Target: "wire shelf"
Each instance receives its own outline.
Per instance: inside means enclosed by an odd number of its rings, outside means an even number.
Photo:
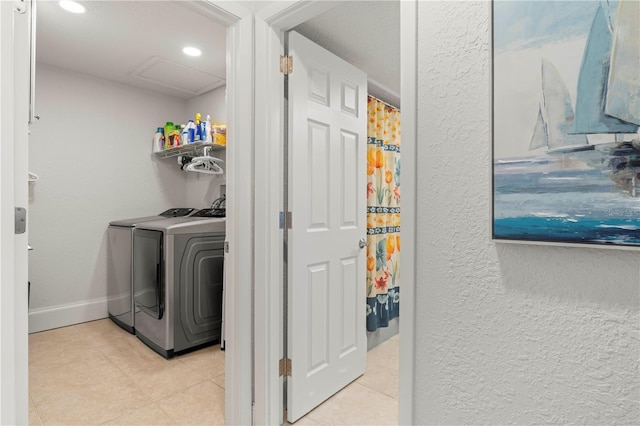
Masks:
[[[162,158],[168,158],[177,156],[181,155],[190,154],[200,151],[207,146],[211,151],[222,150],[227,147],[223,145],[214,144],[210,142],[205,143],[201,142],[195,142],[187,145],[180,146],[157,152],[154,152],[153,155]]]

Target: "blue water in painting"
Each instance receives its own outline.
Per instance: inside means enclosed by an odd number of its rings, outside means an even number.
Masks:
[[[514,239],[518,240],[623,245],[640,246],[640,197],[632,197],[627,190],[618,187],[601,168],[588,169],[576,168],[555,169],[544,164],[494,164],[494,237],[498,239]]]

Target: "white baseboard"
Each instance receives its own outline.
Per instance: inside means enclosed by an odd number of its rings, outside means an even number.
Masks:
[[[104,298],[82,301],[64,305],[33,309],[29,310],[29,333],[33,333],[46,330],[87,322],[108,317],[107,298]]]

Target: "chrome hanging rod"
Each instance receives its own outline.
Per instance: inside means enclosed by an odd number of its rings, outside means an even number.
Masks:
[[[389,107],[393,108],[399,111],[401,111],[400,108],[393,105],[370,94],[368,94],[368,97],[372,98],[384,104]]]

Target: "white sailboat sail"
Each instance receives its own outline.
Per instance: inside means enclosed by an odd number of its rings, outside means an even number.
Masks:
[[[532,150],[540,148],[547,147],[548,143],[546,126],[545,125],[541,109],[539,108],[537,119],[533,134],[530,143],[529,150]]]
[[[574,113],[568,90],[556,69],[551,62],[543,58],[542,61],[542,115],[545,125],[547,145],[549,149],[547,153],[559,153],[593,149],[588,143],[586,136],[578,134],[569,134],[574,126]]]
[[[575,126],[572,132],[581,134],[634,133],[638,130],[638,126],[605,114],[605,100],[607,93],[613,35],[607,21],[607,17],[603,8],[599,6],[592,23],[585,47],[578,82],[575,115]]]
[[[620,0],[616,20],[606,100],[605,113],[609,115],[640,126],[640,2],[636,0]]]

